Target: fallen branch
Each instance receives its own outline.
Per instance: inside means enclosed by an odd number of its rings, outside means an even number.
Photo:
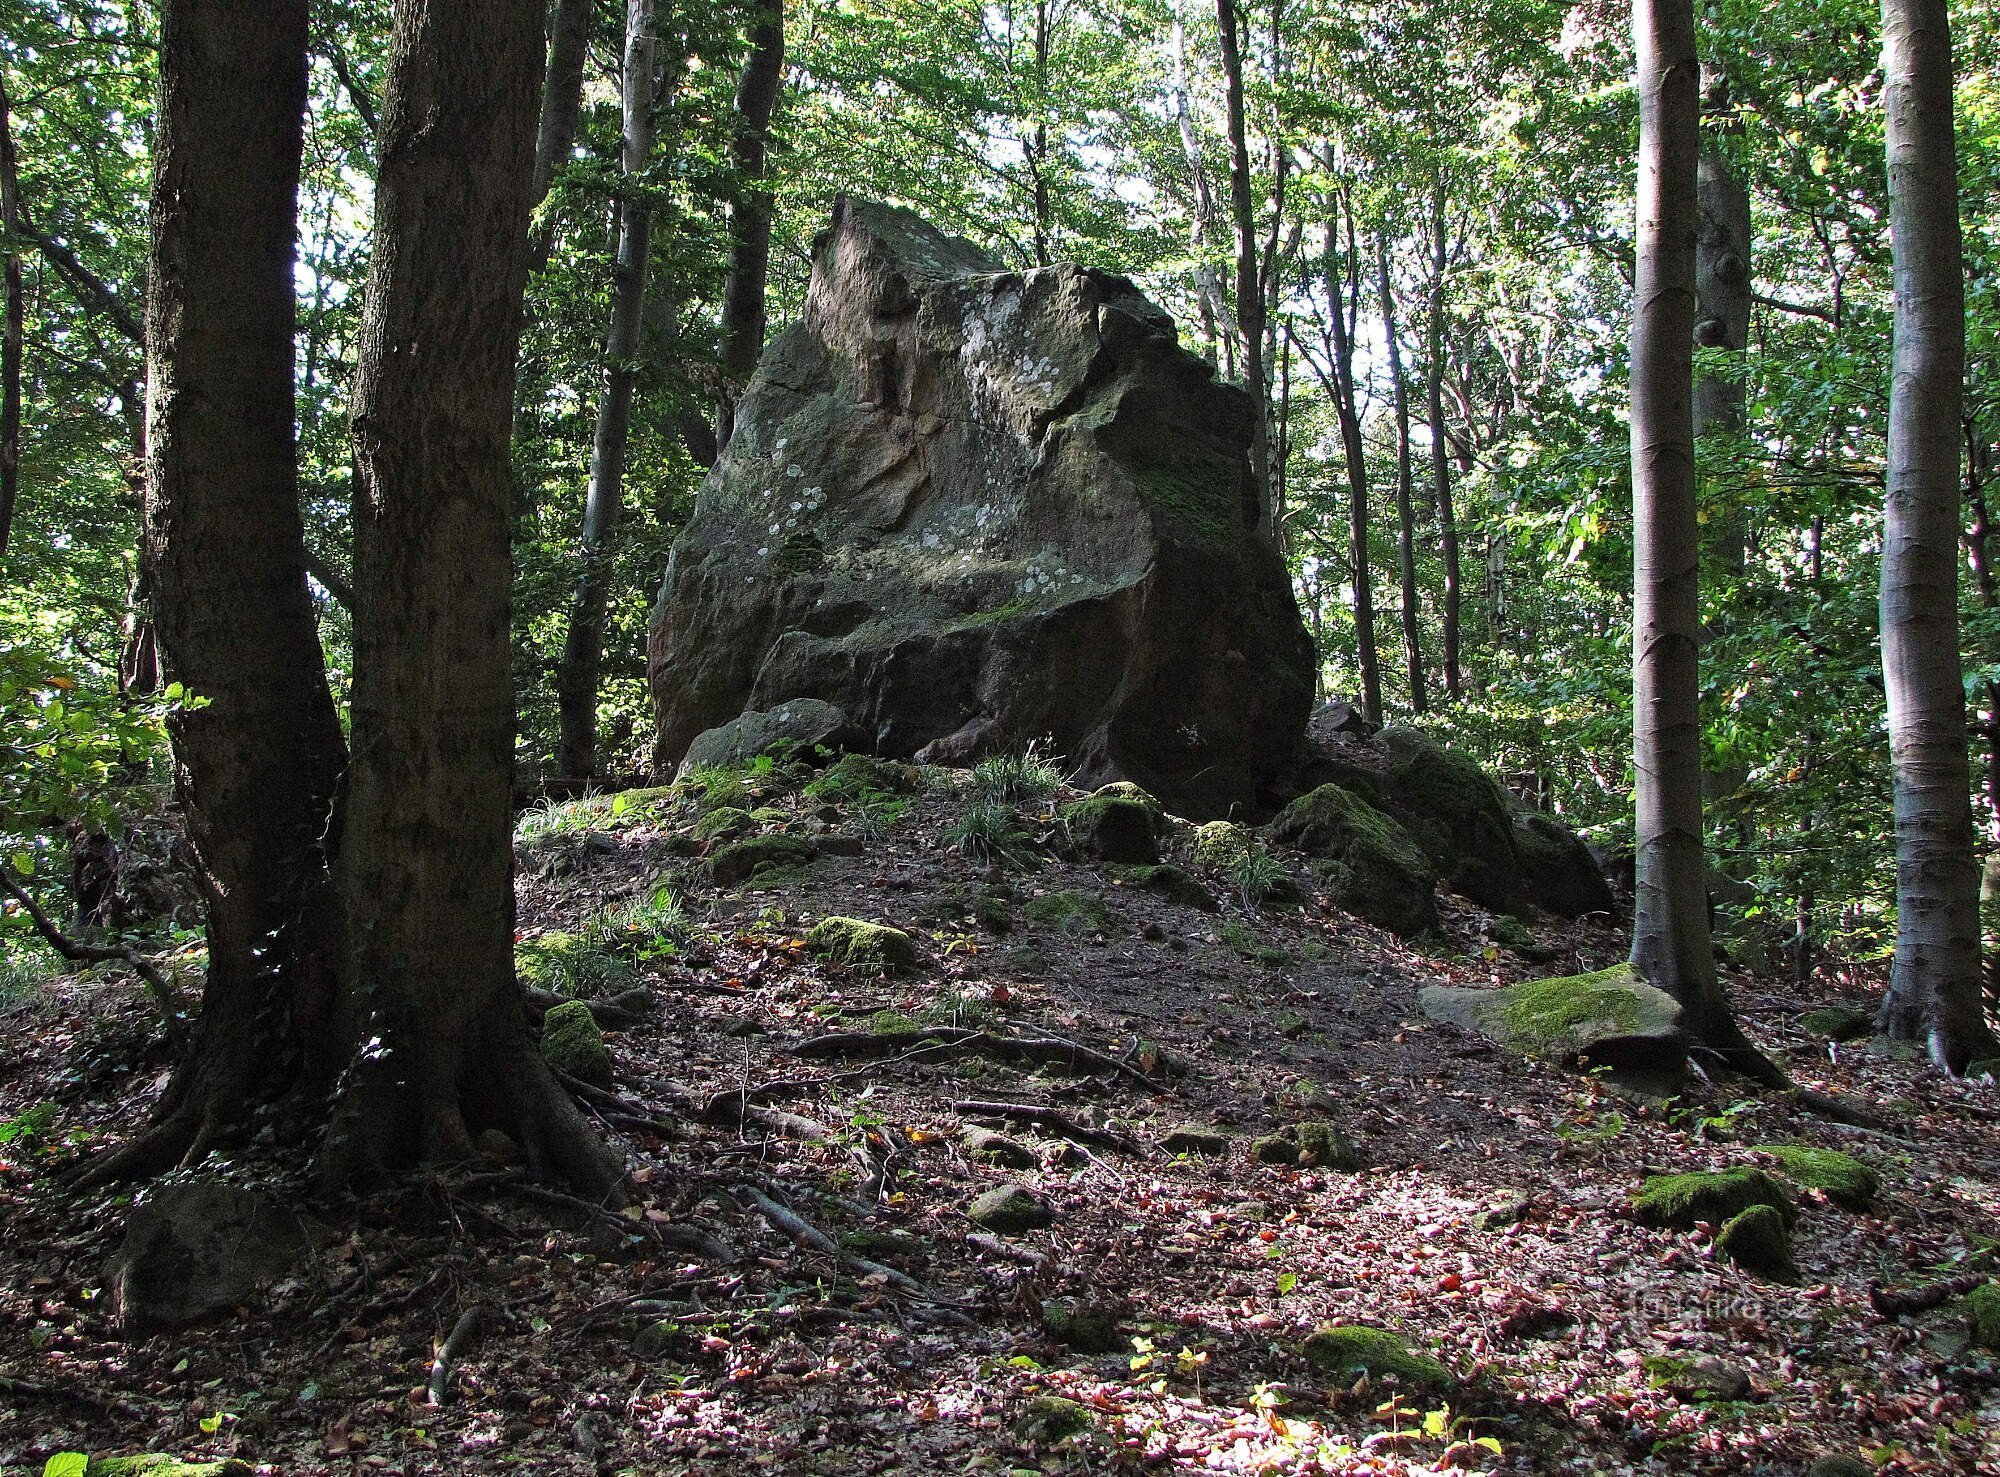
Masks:
[[[961,1100],[952,1103],[953,1110],[961,1113],[1002,1118],[1031,1123],[1048,1128],[1065,1138],[1081,1144],[1093,1145],[1140,1158],[1146,1157],[1146,1147],[1128,1136],[1082,1124],[1051,1108],[1039,1105],[983,1100]]]
[[[135,971],[148,987],[160,1010],[169,1044],[179,1053],[186,1047],[183,1004],[178,990],[152,963],[130,947],[104,947],[73,940],[56,927],[32,897],[17,883],[11,863],[0,868],[0,885],[23,910],[46,943],[65,959],[77,963],[123,962]]]
[[[1869,1289],[1869,1301],[1877,1313],[1887,1317],[1899,1317],[1929,1310],[1955,1298],[1966,1295],[1989,1280],[1990,1272],[1981,1271],[1964,1273],[1926,1286],[1899,1291],[1873,1284]]]
[[[907,1031],[834,1033],[806,1040],[789,1049],[804,1060],[846,1055],[877,1057],[930,1055],[935,1052],[979,1052],[1002,1060],[1023,1059],[1127,1077],[1155,1095],[1167,1092],[1165,1087],[1130,1064],[1080,1044],[1053,1037],[1012,1037],[981,1031],[942,1027]]]
[[[997,1236],[976,1232],[965,1235],[967,1244],[977,1250],[996,1257],[1025,1265],[1037,1271],[1048,1271],[1054,1264],[1048,1256],[1029,1247],[1012,1244]]]
[[[452,1366],[464,1355],[481,1334],[490,1318],[490,1310],[479,1304],[466,1309],[459,1317],[443,1342],[438,1346],[431,1369],[428,1387],[428,1403],[432,1408],[444,1405]]]
[[[526,1182],[513,1173],[474,1176],[458,1187],[463,1190],[479,1188],[503,1188],[524,1198],[577,1211],[625,1235],[641,1235],[667,1247],[686,1251],[726,1264],[738,1262],[741,1256],[725,1242],[692,1228],[633,1218],[583,1198]]]
[[[809,1247],[837,1257],[841,1254],[837,1243],[829,1236],[756,1187],[744,1184],[732,1187],[731,1194],[748,1208],[754,1208],[771,1224],[795,1244]]]
[[[40,1383],[0,1375],[0,1393],[16,1399],[36,1399],[51,1403],[72,1405],[100,1413],[114,1413],[134,1420],[150,1422],[157,1421],[162,1413],[159,1408],[150,1408],[117,1396],[106,1395],[77,1386]]]

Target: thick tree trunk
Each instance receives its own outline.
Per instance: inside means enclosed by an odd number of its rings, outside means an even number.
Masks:
[[[401,0],[384,100],[374,249],[363,317],[352,414],[356,474],[353,759],[338,877],[345,912],[348,980],[338,1038],[354,1049],[318,1166],[326,1183],[470,1156],[476,1133],[495,1128],[517,1139],[532,1163],[596,1194],[615,1186],[621,1170],[540,1061],[514,974],[510,779],[514,718],[509,656],[509,420],[524,281],[543,0]]]
[[[207,704],[179,715],[171,726],[178,783],[207,905],[209,968],[196,1044],[168,1087],[157,1126],[103,1166],[104,1173],[142,1173],[201,1156],[215,1136],[241,1126],[250,1103],[329,1083],[338,1063],[323,1031],[334,992],[332,917],[325,872],[335,837],[334,793],[345,758],[306,583],[294,426],[293,371],[295,216],[307,76],[307,0],[173,0],[162,10],[161,85],[146,326],[150,349],[144,553],[164,672]]]
[[[640,183],[651,153],[656,50],[654,0],[627,0],[627,33],[624,59],[622,165],[627,191],[621,202],[613,300],[605,343],[605,379],[596,423],[579,552],[580,571],[556,679],[560,730],[558,770],[564,777],[589,778],[596,769],[597,706],[608,604],[623,506],[624,471],[646,295],[653,211]]]
[[[717,450],[726,445],[733,429],[735,403],[761,355],[766,331],[766,301],[775,198],[766,179],[770,124],[782,84],[785,52],[784,0],[753,0],[746,56],[735,99],[731,160],[734,178],[730,206],[730,259],[721,308],[721,364],[724,386],[717,418]]]
[[[6,557],[18,495],[22,401],[22,364],[24,341],[24,293],[20,255],[14,244],[19,232],[18,164],[9,111],[4,69],[0,69],[0,232],[8,239],[4,250],[0,250],[0,276],[4,276],[4,319],[0,319],[0,561]]]
[[[1256,533],[1273,540],[1269,434],[1269,392],[1265,367],[1265,313],[1245,115],[1243,71],[1236,0],[1217,0],[1217,13],[1225,86],[1226,119],[1231,158],[1231,194],[1236,250],[1236,313],[1242,365],[1242,382],[1252,397],[1254,413],[1250,451],[1251,472],[1258,508]]]
[[[1420,639],[1421,617],[1415,558],[1412,451],[1410,422],[1396,320],[1386,238],[1378,233],[1376,243],[1378,291],[1389,364],[1397,439],[1397,502],[1401,588],[1400,619],[1408,684],[1413,712],[1421,716],[1429,710]]]
[[[1958,456],[1964,358],[1964,306],[1953,121],[1953,68],[1945,0],[1883,0],[1885,99],[1894,258],[1895,311],[1881,602],[1882,649],[1894,772],[1898,914],[1896,955],[1879,1025],[1895,1039],[1926,1041],[1934,1061],[1954,1074],[1994,1048],[1980,999],[1978,892],[1969,792],[1970,782],[1957,622]]]
[[[1692,400],[1699,88],[1691,0],[1636,0],[1633,18],[1641,115],[1636,223],[1636,264],[1631,344],[1631,450],[1635,523],[1634,718],[1636,897],[1632,963],[1642,976],[1683,1004],[1690,1036],[1742,1066],[1753,1058],[1719,989],[1708,918],[1703,838],[1699,696],[1698,538]]]
[[[1461,654],[1462,590],[1460,548],[1443,416],[1444,320],[1444,288],[1448,257],[1444,187],[1439,183],[1432,195],[1432,270],[1426,322],[1426,411],[1430,426],[1432,496],[1439,525],[1444,584],[1441,618],[1443,651],[1442,672],[1447,697],[1455,702],[1462,695]]]
[[[1352,249],[1351,226],[1347,266],[1344,270],[1337,226],[1327,225],[1324,256],[1324,280],[1328,300],[1334,396],[1349,482],[1349,550],[1356,638],[1356,656],[1362,682],[1362,707],[1370,722],[1380,723],[1382,716],[1379,662],[1375,632],[1369,537],[1368,487],[1366,461],[1353,372],[1354,347],[1348,299],[1350,290],[1357,292],[1359,264]]]

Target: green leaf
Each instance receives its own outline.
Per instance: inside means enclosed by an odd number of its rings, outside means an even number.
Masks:
[[[1282,1296],[1287,1295],[1293,1291],[1297,1282],[1297,1277],[1295,1273],[1288,1271],[1279,1275],[1276,1285],[1278,1294]]]
[[[214,1435],[221,1427],[224,1420],[223,1413],[218,1413],[202,1418],[199,1422],[199,1427],[203,1434]]]
[[[87,1454],[72,1452],[59,1452],[48,1458],[43,1469],[43,1477],[84,1477],[89,1461]]]

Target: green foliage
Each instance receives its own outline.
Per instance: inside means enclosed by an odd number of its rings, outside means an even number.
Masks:
[[[1010,803],[979,797],[970,803],[962,816],[944,831],[945,839],[966,856],[978,862],[1011,864],[1020,861],[1026,853],[1027,839],[1017,823],[1016,813]]]
[[[1060,787],[1063,777],[1058,764],[1032,742],[1022,753],[992,755],[977,762],[971,772],[975,789],[989,800],[1011,806],[1019,806],[1047,800]]]
[[[643,960],[670,957],[687,948],[700,932],[681,895],[666,885],[660,885],[636,900],[603,913],[591,923],[590,933],[611,946]]]
[[[515,947],[515,969],[523,984],[566,996],[590,999],[618,993],[636,983],[631,965],[615,951],[598,931],[579,933],[555,931],[520,941]]]
[[[0,1149],[16,1143],[35,1143],[46,1139],[54,1125],[58,1112],[55,1104],[44,1102],[29,1107],[13,1118],[0,1122]]]

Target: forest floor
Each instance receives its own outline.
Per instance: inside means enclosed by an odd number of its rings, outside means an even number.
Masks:
[[[115,974],[68,979],[0,1014],[0,1126],[51,1103],[54,1120],[0,1148],[0,1470],[38,1472],[51,1453],[165,1451],[281,1472],[1065,1473],[1139,1471],[1796,1473],[1832,1453],[1907,1472],[2000,1472],[2000,1376],[1955,1303],[1906,1319],[1876,1313],[1871,1286],[1920,1286],[1983,1263],[2000,1228],[2000,1089],[1806,1033],[1800,1017],[1829,999],[1735,974],[1727,984],[1751,1035],[1801,1082],[1869,1104],[1894,1131],[1854,1131],[1734,1083],[1650,1108],[1420,1015],[1425,983],[1494,984],[1613,963],[1627,942],[1613,923],[1534,920],[1541,964],[1493,944],[1489,915],[1442,896],[1443,930],[1415,948],[1325,906],[1261,912],[1227,896],[1209,913],[1130,888],[1063,852],[1052,809],[1030,810],[1034,854],[1004,873],[969,860],[947,839],[968,801],[934,779],[930,788],[872,811],[766,796],[765,829],[848,839],[795,871],[730,889],[706,882],[684,810],[592,805],[535,816],[521,853],[520,928],[528,941],[675,886],[686,916],[647,912],[632,967],[652,1008],[609,1040],[615,1087],[588,1100],[630,1156],[637,1198],[595,1216],[537,1197],[534,1183],[492,1163],[353,1204],[313,1207],[314,1253],[259,1305],[190,1332],[123,1340],[101,1288],[132,1197],[64,1189],[61,1163],[139,1127],[168,1065],[143,996]],[[1800,1192],[1795,1284],[1759,1280],[1715,1256],[1710,1232],[1648,1229],[1627,1208],[1644,1174],[1759,1163],[1768,1143],[1840,1148],[1874,1166],[1883,1189],[1863,1211]],[[1393,1329],[1443,1377],[1328,1378],[1301,1351],[1326,1322]],[[834,967],[804,947],[811,923],[829,914],[893,923],[918,942],[915,968]],[[1258,1162],[1253,1140],[1316,1119],[1352,1137],[1362,1168]],[[967,1210],[980,1193],[1014,1183],[1032,1193],[1052,1223],[1012,1234],[979,1232]],[[490,1316],[427,1402],[437,1343],[475,1306]],[[251,1146],[203,1171],[281,1187],[292,1172]],[[1051,1109],[1039,1123],[1001,1115],[983,1102]],[[983,1126],[1010,1142],[978,1150],[965,1131]]]

